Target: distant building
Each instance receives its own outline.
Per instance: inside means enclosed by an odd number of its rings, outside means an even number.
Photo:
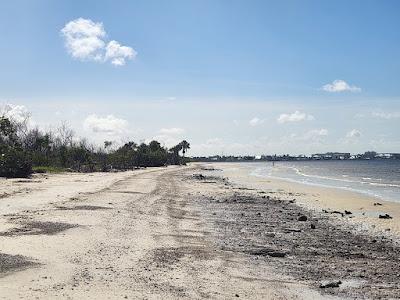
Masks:
[[[332,157],[332,159],[339,160],[346,160],[350,158],[351,154],[349,153],[345,153],[333,152],[335,153],[331,153]]]
[[[316,160],[345,160],[350,159],[351,155],[350,153],[331,152],[327,152],[329,153],[319,154],[312,154],[311,159]]]
[[[377,155],[378,154],[374,151],[369,151],[365,152],[362,156],[362,159],[370,160],[371,159],[375,159]]]
[[[400,157],[400,153],[377,153],[375,157],[375,158],[384,159],[399,159]]]

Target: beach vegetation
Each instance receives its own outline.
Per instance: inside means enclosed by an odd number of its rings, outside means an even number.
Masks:
[[[18,128],[13,122],[6,118],[0,116],[0,177],[25,177],[29,175],[32,171],[32,166],[30,157],[26,150],[23,147],[19,139],[17,134]]]
[[[133,141],[129,141],[118,147],[113,141],[104,141],[103,146],[96,146],[81,138],[76,137],[74,132],[64,121],[56,130],[45,132],[36,128],[28,128],[27,122],[20,123],[1,116],[0,121],[0,177],[28,177],[32,172],[45,173],[57,173],[65,171],[84,172],[129,170],[137,168],[165,166],[169,164],[185,164],[184,156],[191,145],[185,140],[170,149],[162,146],[160,142],[154,140],[148,143],[137,143]],[[179,156],[182,150],[183,157]]]

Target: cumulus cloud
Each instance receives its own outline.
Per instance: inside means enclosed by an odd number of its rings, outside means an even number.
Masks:
[[[352,86],[347,83],[343,80],[335,80],[331,83],[327,84],[322,87],[323,90],[329,92],[347,92],[345,91],[352,92],[361,92],[361,88],[354,86]]]
[[[7,103],[0,106],[0,116],[3,116],[13,121],[20,123],[28,120],[30,116],[30,114],[27,109],[24,105],[16,105]]]
[[[96,23],[91,20],[87,19],[80,18],[75,20],[68,22],[61,31],[61,32],[65,39],[65,44],[68,51],[74,58],[85,60],[102,60],[102,52],[101,52],[105,45],[103,39],[106,35],[102,23]]]
[[[264,120],[259,119],[258,117],[255,117],[249,121],[249,125],[254,127],[255,126],[262,125],[260,124],[264,123]]]
[[[132,48],[127,46],[123,46],[118,42],[113,40],[107,43],[106,39],[107,35],[101,22],[94,22],[89,19],[79,18],[69,22],[61,29],[61,33],[65,40],[65,46],[72,57],[84,61],[90,61],[105,62],[110,61],[113,65],[118,66],[125,65],[126,60],[135,58],[137,52]]]
[[[361,133],[360,131],[356,129],[352,129],[351,131],[347,132],[346,137],[346,138],[355,139],[359,138],[361,137]]]
[[[315,119],[313,116],[299,111],[295,111],[294,113],[290,114],[282,114],[278,117],[277,121],[282,124],[284,123],[291,122],[310,121]]]
[[[174,127],[172,128],[163,128],[158,131],[162,134],[171,135],[179,135],[184,133],[186,131],[182,128],[178,128]]]
[[[91,131],[95,133],[104,133],[111,136],[114,135],[120,135],[127,132],[128,123],[126,120],[118,118],[112,115],[109,115],[105,117],[101,117],[94,114],[90,114],[84,121],[83,125],[86,130]]]
[[[135,50],[134,50],[130,47],[120,45],[118,42],[114,41],[110,41],[107,46],[106,49],[105,60],[110,60],[112,64],[117,66],[121,66],[125,65],[126,61],[126,59],[130,59],[134,58],[137,54]]]

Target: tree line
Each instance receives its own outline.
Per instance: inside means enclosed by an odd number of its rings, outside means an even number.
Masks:
[[[69,171],[86,172],[121,170],[130,170],[135,168],[185,164],[185,155],[191,144],[184,140],[170,149],[162,146],[158,141],[152,141],[148,144],[144,143],[139,144],[132,141],[127,142],[121,146],[114,145],[112,141],[105,141],[103,146],[96,146],[90,143],[85,139],[78,139],[70,128],[64,123],[55,130],[45,132],[35,128],[28,128],[27,120],[18,122],[0,115],[0,177],[27,177],[33,172]]]

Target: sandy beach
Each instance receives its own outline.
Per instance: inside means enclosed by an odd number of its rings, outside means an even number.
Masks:
[[[400,240],[400,202],[397,203],[376,198],[366,195],[336,188],[321,187],[303,184],[272,178],[264,178],[250,175],[251,170],[247,165],[231,163],[212,164],[215,168],[223,170],[222,175],[227,177],[233,182],[246,186],[272,192],[281,199],[291,200],[296,199],[296,203],[313,210],[333,212],[341,212],[331,214],[337,219],[356,224],[365,229],[378,234],[384,234]],[[379,219],[379,215],[384,215],[389,214],[393,219]],[[345,211],[352,213],[346,215]]]
[[[400,1],[292,1],[181,1],[58,1],[38,0],[34,1],[0,1],[0,30],[3,37],[0,55],[0,300],[31,299],[99,300],[108,299],[230,299],[271,300],[400,299],[400,57]]]
[[[398,282],[400,265],[398,259],[398,247],[385,235],[376,236],[377,231],[354,232],[352,223],[355,218],[338,221],[338,215],[316,211],[313,201],[331,210],[344,208],[339,201],[332,206],[324,191],[294,186],[287,190],[283,182],[253,182],[244,172],[227,165],[194,165],[184,167],[150,168],[143,170],[115,173],[36,175],[29,179],[0,180],[0,299],[204,299],[331,299],[354,298],[400,298]],[[383,203],[385,210],[395,217],[391,220],[383,220],[382,227],[397,230],[396,215]],[[363,202],[364,210],[374,209]],[[316,196],[306,206],[310,194]],[[345,207],[354,211],[362,206]]]

